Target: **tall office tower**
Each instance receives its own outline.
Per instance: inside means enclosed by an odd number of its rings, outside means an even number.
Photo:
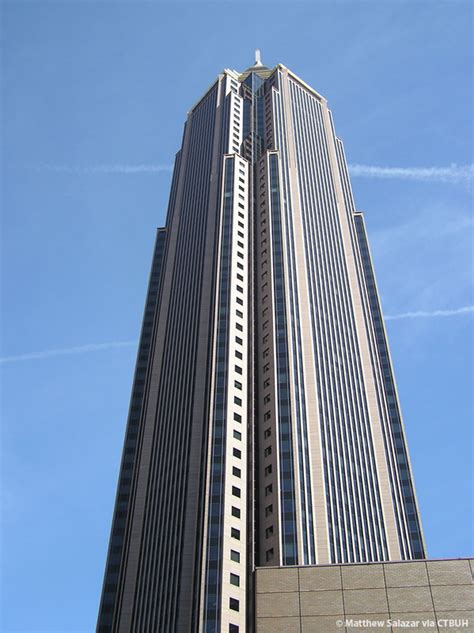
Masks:
[[[322,564],[424,558],[424,546],[391,362],[362,215],[355,210],[342,143],[336,136],[326,100],[281,64],[270,70],[258,61],[244,73],[225,70],[188,113],[181,149],[176,158],[166,225],[158,234],[150,278],[119,481],[98,624],[98,633],[242,633],[253,629],[253,570],[255,566]]]

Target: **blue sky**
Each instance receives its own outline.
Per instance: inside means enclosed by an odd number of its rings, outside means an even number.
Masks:
[[[2,130],[3,276],[2,371],[2,492],[3,582],[2,631],[92,633],[95,626],[136,348],[155,231],[164,222],[173,158],[180,144],[185,113],[224,67],[243,69],[252,63],[254,48],[261,47],[264,64],[284,63],[328,98],[352,170],[356,206],[365,213],[384,310],[392,319],[387,321],[429,557],[472,556],[472,341],[472,6],[470,2],[238,2],[56,2],[39,0],[2,3]]]

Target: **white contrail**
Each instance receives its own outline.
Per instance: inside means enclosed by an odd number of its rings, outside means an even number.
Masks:
[[[446,317],[454,316],[464,314],[474,313],[474,306],[467,306],[456,309],[446,310],[424,311],[410,312],[392,315],[384,315],[385,320],[397,320],[402,319],[423,318]]]
[[[461,183],[470,184],[474,179],[474,164],[459,166],[453,163],[448,167],[390,167],[353,164],[348,166],[352,177],[385,178],[402,179],[422,181],[456,183]]]
[[[468,184],[474,181],[474,164],[461,166],[452,163],[449,167],[393,167],[350,164],[349,169],[351,176],[356,177],[404,179],[409,180]],[[78,166],[62,164],[41,164],[39,165],[32,165],[28,167],[41,171],[49,171],[76,174],[129,174],[169,172],[173,171],[173,166],[165,164],[102,164],[83,166]]]
[[[67,348],[55,349],[10,356],[0,357],[0,364],[30,360],[43,359],[60,355],[81,354],[115,348],[129,347],[137,345],[138,341],[133,340],[129,341],[120,341],[85,345]],[[384,315],[385,320],[395,320],[417,318],[423,318],[446,317],[474,313],[474,306],[465,306],[457,309],[443,310],[410,312],[392,315]]]
[[[31,166],[34,169],[39,170],[59,172],[74,174],[95,174],[99,173],[112,174],[122,174],[151,173],[164,172],[169,172],[173,170],[173,166],[164,164],[103,164],[84,166],[79,166],[56,164],[43,164]]]
[[[81,354],[115,348],[129,347],[137,345],[137,341],[117,341],[115,342],[111,342],[85,345],[67,348],[46,350],[38,352],[33,352],[17,355],[0,357],[0,364],[39,359],[43,359],[55,356],[74,354]]]

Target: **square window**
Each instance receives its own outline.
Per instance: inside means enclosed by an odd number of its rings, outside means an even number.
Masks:
[[[234,466],[232,469],[232,471],[233,475],[239,478],[241,478],[241,470],[238,468]]]
[[[272,473],[272,466],[270,463],[270,465],[266,467],[264,473],[266,477]]]
[[[240,586],[240,579],[238,575],[231,573],[230,574],[230,583],[235,586]]]
[[[242,383],[238,381],[234,381],[234,387],[240,390],[242,390]]]
[[[236,498],[240,498],[241,496],[241,492],[240,488],[236,487],[237,486],[232,486],[232,495],[238,497]]]
[[[231,528],[231,537],[237,539],[235,540],[240,540],[240,530],[239,530],[235,528]]]
[[[239,366],[235,365],[234,368],[235,372],[239,374],[242,374],[242,368]]]
[[[239,518],[241,517],[241,513],[239,508],[232,506],[231,512],[232,516],[237,517],[235,518]]]
[[[271,526],[265,529],[265,537],[266,539],[270,538],[273,534],[273,526]]]
[[[233,456],[239,459],[241,458],[241,451],[239,449],[235,448],[233,448]]]
[[[265,516],[267,517],[273,514],[273,508],[272,503],[265,508]]]
[[[273,548],[270,548],[270,549],[266,551],[266,561],[272,560],[274,556],[274,552]]]
[[[231,560],[235,562],[240,562],[240,553],[235,550],[231,550],[230,554],[231,556]]]
[[[264,438],[266,439],[271,436],[271,428],[267,428],[264,432]]]
[[[229,601],[229,606],[231,610],[239,611],[240,609],[239,604],[239,600],[235,599],[236,598],[230,598]]]
[[[272,484],[271,484],[265,487],[265,496],[267,496],[271,494],[272,492]]]
[[[238,440],[240,441],[242,438],[242,436],[240,432],[236,430],[234,430],[233,433],[233,437]]]
[[[242,406],[242,399],[236,396],[234,396],[234,403],[239,406]]]

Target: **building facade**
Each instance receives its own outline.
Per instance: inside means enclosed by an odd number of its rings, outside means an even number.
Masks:
[[[327,101],[282,64],[267,69],[258,61],[244,73],[225,69],[188,114],[181,148],[176,157],[166,224],[157,234],[134,380],[97,629],[98,633],[207,633],[252,631],[255,624],[253,573],[255,566],[336,564],[425,558],[424,544],[385,329],[362,214],[355,210],[342,143],[336,136]]]

